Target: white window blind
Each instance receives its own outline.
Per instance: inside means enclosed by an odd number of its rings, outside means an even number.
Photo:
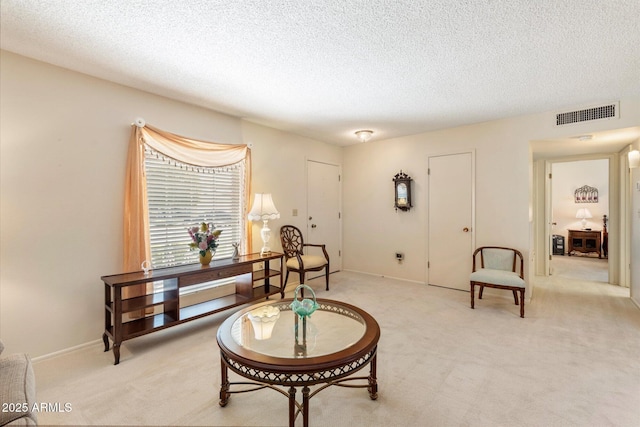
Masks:
[[[233,252],[232,242],[242,242],[244,231],[244,203],[246,196],[244,192],[244,161],[227,167],[211,168],[189,165],[178,162],[159,153],[147,146],[145,150],[145,160],[149,213],[152,268],[159,268],[198,262],[198,250],[191,251],[189,247],[191,240],[187,230],[204,222],[213,223],[217,229],[222,230],[214,259],[231,257]]]

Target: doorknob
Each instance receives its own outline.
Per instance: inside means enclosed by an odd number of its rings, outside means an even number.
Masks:
[[[318,226],[316,224],[312,224],[311,227],[311,228],[315,228]]]
[[[464,227],[463,230],[464,233],[469,232],[469,228],[468,227]]]

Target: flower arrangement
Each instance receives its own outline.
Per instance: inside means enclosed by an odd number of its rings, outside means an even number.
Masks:
[[[215,251],[218,246],[218,239],[222,231],[223,230],[216,230],[213,224],[202,222],[200,226],[196,226],[187,230],[193,241],[189,245],[191,250],[198,249],[201,256],[205,257],[208,250]]]

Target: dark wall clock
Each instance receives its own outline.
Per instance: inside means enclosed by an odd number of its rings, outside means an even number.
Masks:
[[[396,211],[399,209],[403,211],[408,211],[412,207],[411,190],[411,186],[412,178],[401,171],[394,176],[393,180],[394,184],[395,198],[394,204]]]

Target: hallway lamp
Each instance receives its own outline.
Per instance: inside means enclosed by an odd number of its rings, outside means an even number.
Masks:
[[[587,223],[586,219],[588,218],[592,218],[592,214],[590,212],[587,208],[581,208],[577,210],[576,217],[577,218],[581,219],[582,227],[583,230],[586,229],[586,225]]]
[[[640,151],[636,150],[633,150],[628,152],[628,156],[629,166],[630,169],[636,168],[640,166]]]
[[[281,217],[273,202],[271,193],[266,194],[255,194],[255,196],[252,208],[247,218],[252,221],[263,221],[263,226],[261,230],[261,237],[263,241],[263,246],[260,252],[261,256],[270,254],[271,252],[269,245],[269,241],[271,237],[271,231],[268,226],[268,219],[277,219]]]

